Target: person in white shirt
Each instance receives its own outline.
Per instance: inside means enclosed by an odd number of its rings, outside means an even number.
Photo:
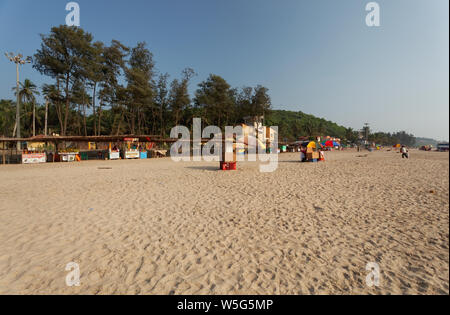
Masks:
[[[408,149],[404,146],[402,146],[400,150],[401,154],[402,154],[402,158],[407,158],[408,160],[409,156],[409,152]]]

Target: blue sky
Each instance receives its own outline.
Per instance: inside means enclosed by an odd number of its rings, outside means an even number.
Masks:
[[[357,0],[163,0],[156,1],[138,0],[119,1],[115,0],[78,0],[81,10],[81,27],[93,34],[95,39],[107,42],[114,38],[132,47],[139,41],[146,41],[155,58],[157,70],[167,72],[174,78],[186,67],[192,67],[198,74],[191,87],[191,91],[211,73],[222,75],[233,87],[262,84],[269,88],[274,108],[306,112],[358,129],[368,121],[374,130],[389,131],[405,130],[416,135],[445,140],[449,139],[449,0],[400,0],[378,1],[381,9],[381,27],[369,28],[365,23],[367,1]],[[51,27],[65,23],[67,1],[61,0],[0,0],[0,98],[14,98],[11,88],[15,85],[15,68],[2,54],[7,51],[19,52],[31,56],[40,46],[40,33],[48,34]],[[21,68],[21,79],[28,78],[39,85],[51,81],[27,65]]]

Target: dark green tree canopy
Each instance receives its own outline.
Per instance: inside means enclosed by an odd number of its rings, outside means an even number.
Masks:
[[[261,85],[233,87],[221,76],[212,74],[199,84],[193,96],[190,95],[190,85],[196,74],[192,68],[185,68],[180,76],[169,81],[169,75],[157,72],[154,57],[145,42],[139,42],[133,47],[128,47],[113,38],[109,44],[94,40],[93,36],[81,28],[63,25],[51,28],[49,34],[41,35],[41,45],[35,54],[33,67],[42,74],[54,80],[42,87],[42,93],[48,101],[47,106],[37,103],[35,97],[40,91],[27,79],[21,85],[21,99],[24,104],[21,115],[25,122],[21,127],[21,134],[30,135],[30,121],[42,132],[42,122],[48,106],[48,120],[49,130],[63,135],[150,134],[167,136],[173,126],[180,124],[191,127],[193,117],[203,118],[204,124],[220,126],[235,125],[247,120],[264,118],[265,125],[278,126],[280,138],[294,141],[302,137],[331,136],[338,137],[349,143],[355,143],[363,135],[368,136],[369,140],[384,145],[398,143],[409,145],[414,142],[414,137],[402,131],[394,134],[378,132],[371,134],[370,129],[356,131],[350,128],[346,128],[330,121],[300,112],[273,110],[268,88]],[[0,133],[12,136],[14,129],[14,102],[2,101],[0,109]]]

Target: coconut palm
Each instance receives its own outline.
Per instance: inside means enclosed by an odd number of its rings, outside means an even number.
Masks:
[[[33,137],[36,136],[36,95],[40,95],[40,94],[37,89],[37,87],[31,80],[27,79],[22,83],[20,83],[20,85],[19,96],[23,104],[27,103],[31,103],[33,106],[32,113]]]

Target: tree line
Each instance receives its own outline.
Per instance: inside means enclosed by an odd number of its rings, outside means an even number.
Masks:
[[[353,144],[358,138],[359,132],[304,113],[272,110],[271,100],[267,87],[261,86],[234,88],[222,77],[212,74],[198,85],[192,98],[189,92],[189,87],[196,74],[192,68],[185,68],[178,78],[170,79],[169,74],[157,71],[153,55],[144,42],[140,42],[134,47],[129,47],[117,40],[113,40],[108,44],[94,40],[93,36],[81,28],[62,25],[51,29],[50,33],[41,35],[41,45],[33,57],[33,68],[51,79],[52,83],[43,85],[40,89],[27,78],[20,86],[19,97],[21,101],[21,134],[26,137],[47,133],[56,133],[62,135],[157,135],[167,138],[172,127],[179,125],[191,126],[193,117],[200,117],[205,124],[222,127],[242,123],[244,117],[264,116],[266,125],[279,126],[280,140],[294,141],[301,137],[312,137],[328,135],[341,138]],[[15,101],[0,100],[0,136],[15,136]],[[404,134],[390,134],[378,133],[371,135],[372,139],[383,145],[392,144],[402,137],[401,141],[410,141]],[[36,100],[38,95],[42,95],[46,101],[40,105]]]
[[[41,35],[42,43],[33,58],[33,67],[42,74],[51,78],[53,83],[43,85],[40,90],[28,79],[21,85],[20,96],[22,107],[21,116],[24,137],[44,132],[44,119],[47,112],[49,130],[62,135],[116,135],[123,134],[168,136],[172,127],[181,124],[191,126],[193,117],[202,117],[205,123],[221,127],[240,122],[244,116],[261,116],[272,108],[268,89],[262,86],[233,88],[222,77],[212,74],[204,81],[199,84],[193,99],[189,93],[189,86],[196,73],[192,68],[185,68],[179,77],[169,81],[168,73],[160,73],[156,70],[153,55],[144,42],[140,42],[134,47],[128,47],[115,39],[108,44],[93,40],[93,36],[81,28],[62,25],[58,27],[53,27],[48,35]],[[10,101],[2,101],[0,109],[2,116],[0,131],[4,136],[14,135],[14,130],[11,108],[15,104]],[[36,97],[39,93],[43,95],[47,106],[36,104]],[[30,127],[30,123],[35,125],[34,130]],[[34,114],[30,116],[30,106]]]
[[[344,144],[357,144],[364,140],[384,146],[390,146],[398,144],[403,144],[409,146],[415,146],[416,140],[415,136],[402,131],[393,133],[385,132],[372,132],[368,126],[362,127],[360,131],[352,128],[347,128],[325,119],[306,114],[300,111],[298,112],[279,110],[272,110],[266,120],[267,125],[279,126],[280,141],[294,141],[303,138],[314,139],[317,137],[330,136],[340,138]]]
[[[369,140],[370,142],[374,142],[381,145],[393,145],[400,144],[405,145],[409,147],[412,147],[417,145],[415,136],[404,131],[403,131],[393,133],[377,132],[369,135]]]

